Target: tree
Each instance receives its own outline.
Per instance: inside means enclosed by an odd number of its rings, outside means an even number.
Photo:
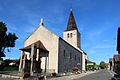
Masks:
[[[94,72],[95,68],[95,65],[88,65],[86,66],[87,70],[93,70]]]
[[[9,53],[9,48],[11,47],[15,47],[15,41],[19,38],[14,34],[16,33],[13,33],[7,32],[7,28],[5,23],[1,22],[0,23],[0,58],[3,57],[5,57],[5,49],[7,49]]]
[[[107,64],[103,61],[101,61],[99,65],[101,69],[103,69],[107,68]]]

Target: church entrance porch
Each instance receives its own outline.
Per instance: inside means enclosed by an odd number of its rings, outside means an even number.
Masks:
[[[48,60],[47,59],[49,55],[49,52],[43,45],[40,41],[38,41],[28,46],[21,49],[20,48],[21,52],[20,63],[19,68],[19,72],[20,72],[22,77],[24,78],[32,76],[41,76],[42,69],[41,68],[41,58],[45,57],[43,58],[45,58],[45,63],[44,61],[45,67],[44,73],[46,73],[47,63]]]

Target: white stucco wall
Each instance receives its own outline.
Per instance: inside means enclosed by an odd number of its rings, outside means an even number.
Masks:
[[[87,65],[94,65],[94,63],[87,63]]]
[[[26,39],[24,43],[24,47],[25,47],[35,42],[40,40],[44,46],[49,52],[48,64],[47,68],[50,69],[55,69],[55,72],[58,73],[58,43],[59,37],[53,33],[43,26],[42,25],[38,27],[32,34],[33,35],[31,35]],[[44,62],[45,59],[43,57],[42,62],[42,64],[41,65],[43,69],[45,65]]]
[[[78,48],[82,47],[80,45],[80,33],[76,30],[70,30],[72,31],[67,31],[63,32],[63,39],[75,47],[80,47]],[[68,35],[69,33],[69,37],[68,39]],[[72,38],[71,36],[72,33]]]
[[[85,62],[86,56],[83,52],[82,54],[82,70],[85,71]]]

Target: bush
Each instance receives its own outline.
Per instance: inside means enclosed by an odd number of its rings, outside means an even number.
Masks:
[[[22,79],[30,77],[30,73],[26,72],[25,72],[22,77],[24,78]]]
[[[76,67],[75,66],[72,70],[73,73],[77,73],[78,72],[78,68]]]
[[[95,69],[95,65],[87,65],[87,70],[91,70],[94,71]]]
[[[99,65],[101,69],[103,69],[107,68],[107,64],[103,61],[101,61]]]
[[[52,73],[52,76],[55,77],[56,77],[56,73]]]
[[[3,65],[0,65],[0,71],[3,71],[4,67]]]
[[[4,67],[4,69],[2,70],[7,71],[18,71],[18,67],[10,66],[8,67]]]

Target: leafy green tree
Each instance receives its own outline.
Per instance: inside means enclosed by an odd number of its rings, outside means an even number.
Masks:
[[[9,53],[9,48],[11,47],[15,47],[15,41],[19,38],[14,34],[16,33],[13,33],[7,32],[7,28],[5,23],[1,22],[0,23],[0,57],[5,57],[5,49],[7,49]]]
[[[86,66],[87,70],[91,70],[94,71],[95,69],[95,65],[88,65]]]
[[[99,65],[100,68],[103,69],[107,68],[107,64],[103,61],[101,61]]]

